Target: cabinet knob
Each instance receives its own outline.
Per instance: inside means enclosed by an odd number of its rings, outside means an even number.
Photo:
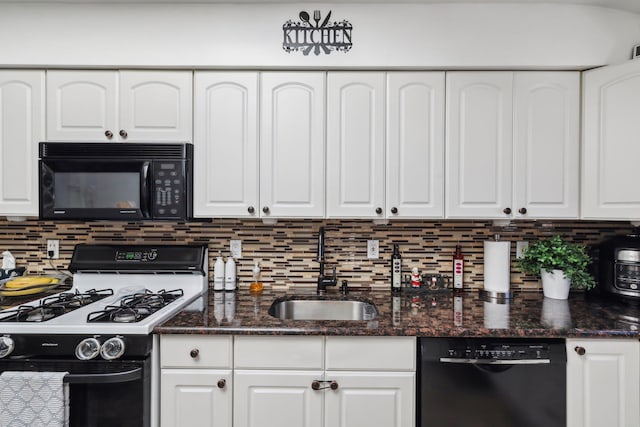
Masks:
[[[128,135],[126,131],[125,130],[121,130],[120,129],[119,134],[122,138],[126,138]]]
[[[331,390],[337,390],[338,388],[339,387],[337,382],[335,381],[331,381],[330,386]]]
[[[320,382],[318,380],[314,380],[311,385],[311,388],[314,390],[319,390],[320,388]]]
[[[105,136],[109,139],[111,139],[113,136],[113,132],[109,131],[111,130],[106,130],[108,131],[105,131]]]
[[[396,207],[392,207],[390,211],[391,211],[391,213],[395,215],[396,214],[398,213],[398,209]]]
[[[378,215],[382,214],[383,211],[382,208],[378,207],[378,209],[377,207],[375,211]]]
[[[525,215],[527,213],[527,209],[523,207],[521,208],[520,208],[518,212],[523,215]]]
[[[254,214],[255,210],[256,209],[252,206],[249,206],[247,209],[250,214]]]
[[[262,208],[263,213],[268,214],[270,210],[269,207],[266,206]]]
[[[585,348],[580,346],[576,346],[574,349],[577,354],[581,356],[587,353]]]
[[[219,381],[218,379],[217,386],[220,390],[221,389],[225,388],[226,384],[226,380],[224,379],[220,379]]]
[[[503,212],[503,213],[507,215],[511,214],[512,211],[511,208],[508,207],[504,209]]]
[[[196,358],[199,356],[199,349],[195,348],[197,349],[192,349],[190,352],[190,356],[195,359]]]

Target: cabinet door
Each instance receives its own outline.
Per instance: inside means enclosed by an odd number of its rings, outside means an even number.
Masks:
[[[38,216],[38,211],[38,142],[44,139],[44,95],[45,73],[41,71],[23,70],[25,71],[0,71],[0,137],[0,215],[13,216]]]
[[[637,340],[615,340],[597,339],[585,340],[567,339],[567,426],[572,427],[628,427],[640,425],[640,410],[638,404],[640,400],[640,345]]]
[[[192,140],[192,71],[121,71],[120,76],[120,105],[118,134],[122,140],[141,141],[171,141],[188,142]]]
[[[513,72],[449,72],[446,81],[447,100],[446,131],[446,216],[450,218],[509,218],[511,210],[512,182],[512,92]]]
[[[364,218],[384,218],[384,104],[385,74],[377,72],[329,72],[327,83],[327,217]]]
[[[514,175],[513,214],[515,218],[578,218],[579,197],[579,136],[580,76],[578,72],[516,72],[514,79]]]
[[[605,67],[583,73],[583,133],[582,184],[582,217],[586,219],[625,219],[640,220],[640,188],[636,179],[640,154],[637,123],[640,116],[640,61],[634,60],[619,65]]]
[[[444,76],[444,72],[393,72],[387,74],[387,112],[386,165],[386,217],[417,218],[442,218],[444,213]]]
[[[239,370],[235,369],[234,374],[234,427],[322,427],[322,406],[324,390],[314,390],[310,387],[313,381],[322,379],[322,371],[281,371]]]
[[[258,72],[195,72],[194,123],[194,215],[201,217],[258,217],[258,112]]]
[[[163,369],[161,373],[161,427],[179,427],[183,426],[196,427],[232,427],[232,398],[233,394],[231,370],[172,369]],[[220,380],[225,382],[219,384]]]
[[[415,374],[411,372],[349,372],[327,371],[326,380],[336,381],[339,387],[335,390],[325,390],[325,425],[335,427],[365,426],[370,427],[413,427],[415,423]]]
[[[47,72],[47,139],[51,141],[62,140],[71,141],[75,140],[90,141],[109,141],[118,139],[117,116],[117,71],[76,71],[54,70]]]
[[[325,74],[319,72],[305,73],[262,73],[261,80],[260,198],[261,204],[261,217],[324,217],[324,100]]]

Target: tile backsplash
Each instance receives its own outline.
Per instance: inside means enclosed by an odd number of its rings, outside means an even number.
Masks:
[[[460,243],[465,260],[465,287],[481,289],[483,285],[483,242],[499,234],[501,240],[511,241],[512,260],[511,267],[512,289],[539,290],[538,278],[522,276],[515,261],[515,241],[532,241],[557,234],[590,246],[609,236],[628,233],[633,227],[627,222],[573,221],[517,221],[506,227],[494,226],[491,221],[393,221],[386,225],[374,225],[371,221],[357,220],[281,220],[274,225],[268,225],[256,220],[215,219],[210,221],[185,223],[103,222],[58,222],[31,220],[18,222],[0,221],[0,251],[11,250],[19,266],[27,266],[27,274],[49,273],[53,267],[66,270],[75,245],[79,243],[138,243],[207,244],[209,249],[209,267],[212,280],[213,266],[219,250],[225,258],[229,255],[229,240],[234,239],[242,240],[242,258],[237,261],[240,288],[247,287],[251,281],[254,259],[260,260],[264,285],[315,286],[318,269],[316,258],[318,228],[325,226],[325,249],[327,272],[335,266],[339,280],[348,280],[350,285],[371,286],[385,288],[390,287],[390,259],[394,242],[399,244],[403,266],[403,274],[409,274],[412,267],[418,267],[421,273],[438,273],[451,275],[454,247]],[[49,262],[45,258],[46,239],[60,239],[60,259]],[[379,240],[380,259],[367,259],[367,240]]]

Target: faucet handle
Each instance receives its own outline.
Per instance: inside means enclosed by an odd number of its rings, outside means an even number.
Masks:
[[[337,276],[336,275],[336,268],[337,267],[333,266],[332,271],[332,279],[334,279],[335,280]]]
[[[347,295],[349,291],[348,285],[348,281],[346,280],[342,280],[341,290],[342,294]]]

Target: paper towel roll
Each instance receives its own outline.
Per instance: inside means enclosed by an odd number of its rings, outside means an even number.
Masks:
[[[510,286],[510,242],[504,241],[484,241],[484,290],[489,292],[508,293]]]

